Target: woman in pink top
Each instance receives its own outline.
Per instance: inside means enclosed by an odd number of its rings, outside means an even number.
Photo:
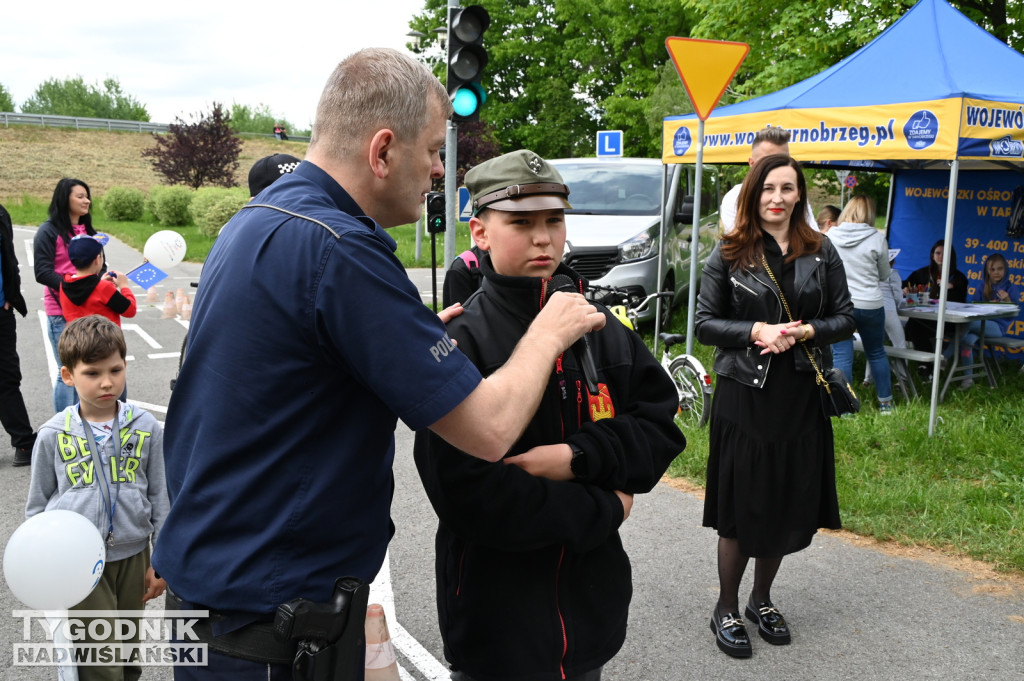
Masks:
[[[57,342],[65,326],[65,320],[61,311],[59,293],[64,274],[74,274],[75,270],[68,257],[67,247],[71,238],[77,234],[95,234],[90,215],[91,195],[88,185],[77,179],[63,178],[57,183],[49,209],[49,219],[38,228],[34,240],[34,271],[36,281],[43,285],[44,309],[48,317],[49,337],[52,351],[59,367],[60,361],[57,355]],[[77,396],[74,389],[64,384],[58,373],[53,394],[53,405],[56,413],[77,402]]]

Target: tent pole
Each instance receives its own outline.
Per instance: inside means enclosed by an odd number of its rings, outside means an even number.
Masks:
[[[930,437],[934,435],[937,412],[937,405],[941,375],[940,371],[941,365],[942,341],[944,335],[945,313],[947,300],[948,288],[946,284],[949,280],[951,265],[952,243],[959,165],[958,158],[951,161],[944,241],[943,258],[939,291],[938,317],[936,329],[933,364],[931,400],[929,419],[929,429],[928,433]]]
[[[686,340],[686,354],[693,354],[696,295],[698,276],[699,232],[700,226],[704,138],[704,120],[700,120],[698,124],[696,167],[696,176],[694,194],[694,211],[692,225],[690,256],[690,277],[688,293],[688,302]]]
[[[664,245],[666,229],[672,214],[672,208],[668,206],[669,200],[673,195],[669,182],[669,178],[673,178],[673,184],[678,184],[677,165],[670,174],[668,166],[663,163],[663,173],[661,193],[661,218],[659,226],[656,291],[661,292],[662,288]],[[661,314],[662,304],[660,299],[655,299],[655,331],[652,352],[656,354],[658,349],[659,334],[661,330]]]

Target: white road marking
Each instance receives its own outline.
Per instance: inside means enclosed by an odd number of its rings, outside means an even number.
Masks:
[[[445,681],[450,678],[450,671],[442,664],[400,625],[395,614],[393,593],[390,575],[390,556],[388,551],[381,569],[376,578],[371,584],[370,602],[381,604],[384,610],[389,632],[395,646],[428,681]],[[399,670],[401,676],[405,671],[400,665]],[[403,679],[410,678],[406,675]]]
[[[24,246],[26,255],[25,262],[21,265],[34,269],[34,238],[29,238],[24,240]],[[14,230],[28,232],[34,234],[36,230],[32,229],[33,230],[26,229],[19,227],[15,227]]]
[[[166,406],[149,403],[134,399],[129,397],[128,402],[142,407],[148,411],[153,412],[167,413],[167,408]]]
[[[146,332],[137,324],[132,323],[130,324],[122,324],[122,330],[125,332],[131,331],[138,334],[149,346],[155,349],[161,349],[163,346],[158,343],[155,339]]]
[[[41,327],[41,333],[46,352],[45,352],[50,376],[56,378],[59,368],[54,357],[53,348],[50,341],[49,330],[49,324],[47,316],[43,310],[38,310],[38,316]]]

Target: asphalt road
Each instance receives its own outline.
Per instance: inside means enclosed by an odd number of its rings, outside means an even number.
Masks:
[[[700,527],[701,501],[662,483],[650,494],[638,498],[621,534],[633,562],[634,597],[626,646],[605,669],[604,678],[627,681],[729,679],[780,679],[796,681],[823,679],[1000,679],[1024,679],[1024,591],[1001,582],[979,580],[964,572],[855,546],[836,536],[819,536],[808,549],[785,559],[772,595],[793,627],[793,644],[774,648],[755,636],[753,659],[733,660],[717,650],[707,621],[717,596],[714,531]],[[400,425],[396,437],[396,493],[392,511],[398,529],[391,547],[387,574],[374,587],[375,600],[393,602],[395,616],[388,618],[405,679],[434,680],[446,678],[434,607],[432,544],[436,522],[416,476],[411,454],[412,433]],[[142,402],[162,420],[186,324],[176,319],[161,319],[160,303],[143,306],[126,328],[130,356],[128,385],[130,398]],[[24,375],[23,390],[33,423],[42,424],[51,414],[51,385],[43,330],[38,314],[42,298],[31,272],[31,229],[16,228],[15,234],[30,313],[19,325],[19,351]],[[21,521],[30,470],[9,466],[13,453],[7,437],[0,437],[0,537],[4,543]],[[0,587],[0,679],[53,679],[54,668],[11,667],[13,644],[22,641],[22,622],[8,613],[21,607],[4,583]],[[112,268],[128,270],[142,260],[140,255],[115,240],[106,248]],[[183,288],[198,277],[200,266],[183,264],[160,290]],[[431,289],[429,269],[409,272],[428,302]],[[143,679],[170,679],[167,668],[148,668]],[[747,594],[749,574],[740,593]]]

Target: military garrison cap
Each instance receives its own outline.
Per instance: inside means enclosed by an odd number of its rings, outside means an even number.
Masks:
[[[525,211],[572,208],[567,199],[570,192],[556,169],[531,150],[519,150],[486,161],[469,170],[464,179],[471,196],[474,216],[485,208],[507,211]]]

